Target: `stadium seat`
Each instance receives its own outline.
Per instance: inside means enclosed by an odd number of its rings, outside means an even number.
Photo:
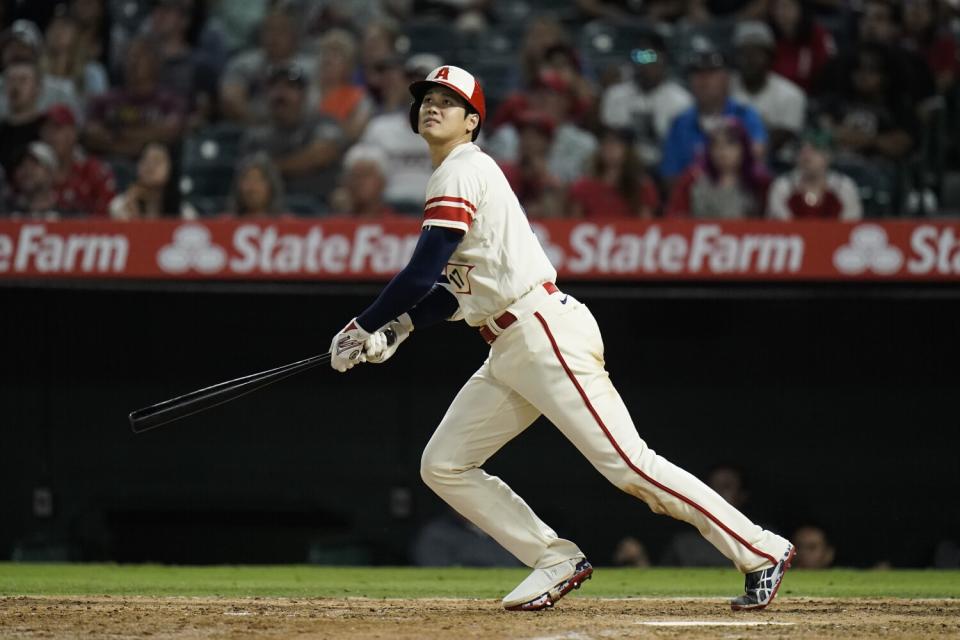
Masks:
[[[616,24],[595,20],[585,25],[580,31],[578,38],[578,48],[587,66],[594,71],[597,76],[603,75],[605,71],[611,68],[620,68],[629,64],[631,52],[637,47],[639,39],[655,31],[652,24],[631,23],[627,24]]]
[[[404,25],[404,33],[398,48],[406,55],[418,53],[433,53],[440,56],[444,61],[456,63],[462,35],[451,24],[436,20],[410,21]]]
[[[183,145],[182,162],[181,193],[188,197],[225,197],[230,189],[238,156],[242,129],[234,125],[217,125],[199,131],[186,138]]]
[[[833,165],[835,170],[852,178],[857,185],[863,205],[864,215],[872,218],[892,216],[897,210],[898,192],[898,171],[893,165],[879,162],[870,162],[863,160],[834,158]]]
[[[285,208],[288,213],[298,216],[309,217],[316,217],[326,215],[329,211],[323,200],[312,194],[304,193],[287,193],[284,198]]]
[[[687,24],[679,27],[668,37],[667,44],[670,56],[674,64],[681,68],[686,66],[697,40],[706,40],[729,59],[733,51],[732,40],[736,22],[731,20],[715,19],[705,23],[693,25]]]

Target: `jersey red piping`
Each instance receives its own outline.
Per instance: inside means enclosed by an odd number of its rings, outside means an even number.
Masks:
[[[466,205],[472,212],[476,213],[476,206],[469,201],[463,198],[448,196],[441,196],[428,199],[425,203],[425,206],[433,203],[442,201],[460,203]]]
[[[637,474],[648,482],[677,498],[701,512],[750,551],[768,560],[776,566],[777,561],[771,556],[762,552],[751,545],[723,523],[714,515],[692,500],[658,482],[644,473],[630,461],[608,430],[574,375],[564,360],[557,344],[545,320],[539,312],[535,312],[534,314],[543,327],[557,357],[565,371],[579,393],[583,401],[597,423],[622,460]]]
[[[437,220],[443,220],[463,223],[469,226],[472,221],[469,212],[464,209],[459,207],[443,206],[436,206],[425,210],[424,215],[424,221]]]

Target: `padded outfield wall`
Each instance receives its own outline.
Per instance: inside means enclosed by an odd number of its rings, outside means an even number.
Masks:
[[[458,323],[415,335],[386,366],[363,366],[345,375],[317,369],[205,414],[135,437],[126,425],[126,412],[194,388],[323,352],[332,333],[374,296],[380,285],[46,281],[7,284],[0,289],[0,412],[0,557],[169,562],[341,562],[403,563],[415,528],[442,509],[440,501],[419,482],[419,454],[455,392],[484,358],[485,346],[475,332]],[[563,283],[562,287],[590,304],[604,333],[609,369],[645,440],[660,453],[701,476],[719,462],[745,468],[755,517],[785,531],[808,520],[821,523],[835,539],[840,565],[869,566],[882,559],[900,566],[926,566],[939,539],[960,537],[956,492],[960,486],[960,301],[954,284]],[[547,422],[539,421],[491,460],[487,468],[510,482],[561,535],[575,539],[598,564],[608,562],[617,539],[630,533],[645,542],[656,560],[670,536],[684,528],[608,485]]]

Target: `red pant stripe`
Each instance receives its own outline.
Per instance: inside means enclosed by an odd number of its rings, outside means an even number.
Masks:
[[[728,527],[710,512],[689,498],[655,480],[646,474],[632,463],[612,436],[564,359],[556,341],[545,320],[539,312],[535,312],[535,315],[543,327],[561,365],[579,393],[583,401],[608,440],[613,446],[623,461],[637,474],[649,483],[670,494],[701,512],[729,535],[755,554],[768,560],[776,566],[777,561],[771,556],[757,549]]]

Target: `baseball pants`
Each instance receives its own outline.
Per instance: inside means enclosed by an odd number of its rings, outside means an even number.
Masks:
[[[525,430],[541,414],[548,418],[613,485],[645,502],[651,510],[690,523],[743,573],[773,566],[786,550],[789,541],[756,525],[703,482],[655,453],[639,436],[630,415],[604,368],[603,344],[598,325],[587,307],[561,291],[550,296],[538,288],[534,299],[516,313],[518,320],[501,333],[491,346],[489,357],[459,392],[424,450],[420,471],[425,483],[453,508],[481,528],[525,564],[540,569],[583,554],[573,542],[558,537],[506,483],[480,468],[502,446]]]

